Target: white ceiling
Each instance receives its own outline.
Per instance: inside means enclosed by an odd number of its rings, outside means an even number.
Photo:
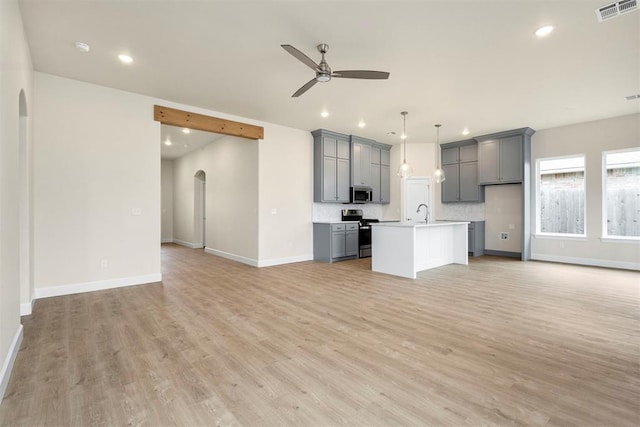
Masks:
[[[183,156],[191,152],[201,148],[225,136],[225,135],[202,131],[194,130],[189,129],[189,133],[184,133],[182,128],[166,125],[161,125],[161,158],[166,159],[175,159]],[[168,140],[171,144],[169,145],[165,144]]]
[[[441,142],[464,139],[460,131],[468,126],[471,136],[526,126],[539,129],[639,112],[640,101],[627,101],[624,96],[640,93],[640,13],[636,11],[600,24],[593,11],[609,1],[289,1],[71,1],[20,0],[20,4],[35,70],[227,113],[308,130],[324,128],[390,143],[398,143],[402,127],[401,111],[406,110],[408,142],[434,142],[436,122],[442,123]],[[328,62],[334,70],[365,69],[391,72],[389,81],[337,79],[317,85],[298,99],[290,95],[313,77],[313,71],[279,47],[289,43],[319,61],[316,44],[329,43]],[[537,39],[532,32],[544,24],[553,24],[557,29],[546,39]],[[115,58],[121,52],[129,53],[135,61],[126,67]],[[74,48],[74,41],[88,42],[92,51],[84,54]],[[331,113],[326,119],[319,117],[323,108]],[[362,129],[356,125],[362,119],[368,124]]]

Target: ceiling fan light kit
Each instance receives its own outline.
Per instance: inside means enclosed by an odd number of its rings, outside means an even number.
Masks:
[[[319,64],[317,64],[306,55],[291,45],[285,44],[280,46],[297,59],[315,71],[316,75],[313,79],[308,82],[295,92],[291,97],[298,97],[307,91],[318,82],[327,82],[334,78],[370,79],[388,79],[390,74],[387,72],[364,70],[353,70],[337,71],[333,72],[325,59],[325,55],[330,47],[326,44],[320,44],[316,46],[322,56]]]

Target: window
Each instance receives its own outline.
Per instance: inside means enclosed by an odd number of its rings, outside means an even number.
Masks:
[[[559,235],[566,235],[582,237],[586,236],[585,229],[585,159],[584,155],[570,157],[543,159],[537,160],[537,215],[536,222],[538,234]]]
[[[636,240],[640,238],[640,147],[635,149],[603,153],[603,236]]]

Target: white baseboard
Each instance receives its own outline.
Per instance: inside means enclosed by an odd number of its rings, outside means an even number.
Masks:
[[[0,373],[0,403],[3,398],[8,385],[11,374],[23,337],[23,326],[20,324],[6,355]]]
[[[206,253],[222,257],[228,259],[243,263],[251,266],[258,267],[258,261],[254,259],[248,258],[241,256],[222,251],[207,247],[204,248]]]
[[[309,261],[313,260],[313,254],[309,254],[307,255],[303,255],[291,257],[275,259],[263,260],[258,260],[258,267],[266,267],[287,264],[300,262]]]
[[[20,307],[20,316],[24,316],[31,315],[33,311],[33,305],[34,307],[36,297],[35,296],[35,291],[34,293],[31,297],[31,298],[30,302],[21,304]]]
[[[160,282],[162,279],[162,275],[159,273],[154,274],[130,277],[81,283],[50,287],[36,288],[35,294],[36,299],[95,291],[143,284]]]
[[[174,243],[174,239],[172,238],[162,238],[161,241],[161,243]]]
[[[230,253],[207,247],[205,247],[205,252],[214,255],[239,262],[256,267],[265,267],[286,264],[313,260],[313,255],[311,254],[284,258],[265,260],[259,260],[253,259]]]
[[[536,260],[572,264],[600,267],[633,270],[640,270],[640,263],[617,261],[597,259],[573,257],[569,257],[543,254],[532,254],[530,259]]]
[[[174,243],[187,247],[194,249],[204,248],[202,244],[188,242],[177,239],[173,239],[173,243]]]

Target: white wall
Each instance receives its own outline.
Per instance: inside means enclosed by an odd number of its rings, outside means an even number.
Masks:
[[[189,245],[201,243],[201,238],[194,236],[194,175],[201,169],[206,175],[206,245],[209,251],[252,263],[256,263],[258,259],[258,146],[261,142],[245,139],[225,136],[181,158],[174,160],[174,241]]]
[[[586,154],[586,203],[587,207],[586,220],[587,239],[547,238],[532,238],[532,258],[537,259],[627,268],[640,268],[640,243],[618,243],[602,241],[602,152],[607,151],[640,146],[640,114],[624,116],[539,131],[532,136],[532,182],[535,182],[535,161],[541,158],[579,154]],[[531,217],[535,222],[535,189],[532,189],[532,208]]]
[[[402,208],[403,204],[402,193],[403,181],[397,174],[398,169],[403,159],[403,151],[402,144],[397,144],[392,146],[390,158],[391,158],[390,173],[390,204],[384,205],[383,212],[383,219],[388,220],[400,220],[402,217]],[[413,169],[412,177],[432,177],[435,167],[435,143],[430,143],[412,142],[406,144],[406,159]],[[433,183],[432,186],[433,202],[433,206],[430,206],[432,218],[441,218],[440,213],[440,185]]]
[[[265,139],[258,144],[259,156],[259,265],[264,266],[313,259],[313,228],[312,224],[313,200],[313,136],[308,132],[276,125],[265,125]]]
[[[21,240],[20,229],[21,176],[26,175],[20,172],[26,165],[20,163],[20,130],[19,97],[20,91],[24,89],[28,118],[23,129],[28,135],[23,141],[30,145],[30,120],[33,116],[32,88],[33,72],[29,49],[24,34],[21,16],[16,1],[0,1],[0,195],[0,398],[4,393],[23,333],[20,318],[21,293],[26,295],[24,303],[29,304],[30,285],[28,280],[24,281],[20,274],[20,257],[21,249],[27,242]],[[21,280],[26,288],[21,292],[20,286]],[[30,151],[28,146],[26,152]]]
[[[516,253],[521,253],[522,249],[523,217],[522,196],[522,185],[518,184],[504,184],[502,185],[491,185],[485,186],[485,250]],[[508,233],[508,240],[501,240],[499,235],[503,232]]]
[[[161,242],[173,242],[173,184],[174,178],[173,173],[174,165],[173,160],[167,159],[162,159],[161,164]]]
[[[35,198],[34,221],[35,246],[34,259],[34,279],[37,297],[66,293],[71,289],[86,290],[86,286],[109,287],[116,284],[134,284],[160,280],[160,124],[153,120],[153,99],[121,91],[35,72],[34,169],[34,188]]]

